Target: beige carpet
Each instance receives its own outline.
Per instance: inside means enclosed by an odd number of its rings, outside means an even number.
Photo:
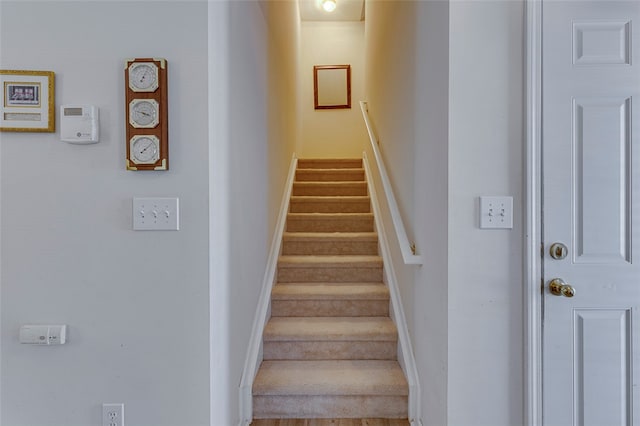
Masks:
[[[298,164],[277,273],[277,281],[272,293],[271,316],[263,336],[263,360],[253,385],[253,411],[255,419],[352,419],[359,425],[394,424],[378,422],[407,418],[408,386],[397,360],[397,329],[389,317],[389,292],[382,280],[384,263],[378,253],[378,243],[361,159],[300,159]]]

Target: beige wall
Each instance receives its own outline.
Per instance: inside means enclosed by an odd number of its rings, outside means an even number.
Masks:
[[[296,150],[297,157],[361,157],[366,136],[366,130],[363,123],[358,103],[364,96],[364,22],[308,22],[301,23],[301,37],[299,67],[299,84],[298,88],[300,127],[299,139]],[[340,65],[350,64],[352,73],[351,88],[352,109],[314,110],[313,65]]]

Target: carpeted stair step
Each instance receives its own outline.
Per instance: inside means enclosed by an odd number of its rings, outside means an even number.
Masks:
[[[322,169],[355,168],[362,168],[363,164],[362,159],[358,158],[354,159],[334,159],[329,158],[325,159],[298,159],[297,167],[300,169],[311,169],[313,168]]]
[[[307,233],[297,232],[295,233],[285,232],[283,236],[282,251],[282,255],[377,255],[378,251],[378,239],[376,232],[350,233]]]
[[[294,196],[366,196],[368,191],[366,182],[293,182],[292,195]]]
[[[287,217],[287,223],[286,227],[288,232],[373,232],[374,228],[374,218],[372,213],[289,213]]]
[[[347,360],[326,360],[322,361],[264,361],[255,379],[253,389],[253,418],[360,418],[369,417],[392,418],[406,418],[408,414],[408,387],[402,371],[397,361]]]
[[[368,256],[360,255],[348,256],[280,256],[278,263],[277,282],[281,283],[302,282],[382,282],[382,270],[383,264],[381,256]]]
[[[265,360],[283,360],[287,359],[310,360],[332,359],[341,360],[349,359],[353,360],[362,359],[392,360],[396,359],[397,347],[397,330],[390,318],[386,317],[272,317],[264,329],[264,338],[263,351]]]
[[[365,181],[365,172],[363,168],[348,169],[344,168],[340,169],[306,169],[298,168],[296,171],[295,180],[299,182],[310,181],[316,182],[337,181]]]
[[[371,211],[370,198],[367,196],[293,196],[290,200],[290,213],[367,213]]]
[[[275,285],[271,294],[271,316],[276,317],[356,317],[389,316],[389,290],[383,283],[289,283]]]
[[[299,159],[277,269],[276,283],[271,292],[270,317],[263,334],[262,350],[263,360],[253,383],[253,414],[256,419],[372,418],[391,419],[406,419],[408,412],[408,385],[397,360],[398,332],[390,316],[390,293],[383,281],[383,260],[378,254],[378,242],[362,159]]]

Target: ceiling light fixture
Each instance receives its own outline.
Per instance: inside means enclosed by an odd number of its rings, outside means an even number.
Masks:
[[[323,0],[322,4],[322,8],[327,12],[332,12],[336,9],[337,3],[336,5],[336,0]]]

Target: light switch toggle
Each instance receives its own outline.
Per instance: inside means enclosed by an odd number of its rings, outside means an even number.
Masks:
[[[60,345],[66,343],[66,337],[67,325],[24,325],[20,327],[19,340],[21,344],[53,345]]]

